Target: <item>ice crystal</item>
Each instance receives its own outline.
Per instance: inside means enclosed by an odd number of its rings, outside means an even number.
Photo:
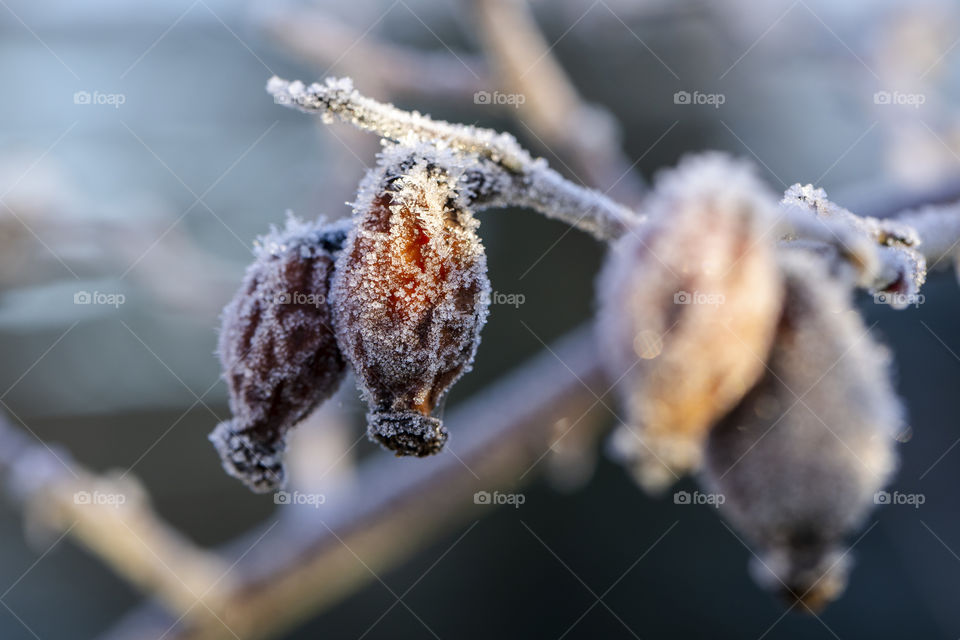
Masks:
[[[477,198],[475,211],[485,207],[521,206],[531,208],[549,217],[560,219],[605,240],[618,237],[626,227],[639,221],[635,213],[598,192],[573,184],[551,169],[542,158],[534,159],[511,135],[477,127],[437,121],[417,112],[407,112],[360,95],[349,79],[327,78],[325,82],[306,85],[298,81],[290,82],[273,76],[268,83],[267,90],[278,103],[309,113],[320,114],[327,122],[337,118],[407,147],[432,147],[447,152],[485,188],[483,196]]]
[[[681,473],[699,466],[706,432],[760,377],[779,313],[782,291],[774,255],[776,198],[764,188],[749,165],[731,160],[717,153],[686,157],[675,170],[661,174],[645,207],[647,223],[614,245],[599,282],[598,334],[612,381],[616,379],[627,410],[626,424],[620,426],[612,441],[616,455],[630,465],[640,483],[649,490],[661,489]]]
[[[858,314],[850,307],[850,287],[830,275],[822,258],[802,250],[788,250],[780,257],[786,284],[786,299],[765,374],[755,388],[709,434],[704,477],[711,490],[726,497],[720,511],[755,544],[761,557],[753,572],[763,585],[815,610],[834,598],[844,589],[847,565],[842,561],[845,537],[857,527],[896,465],[894,439],[903,422],[903,411],[890,382],[890,353],[873,340]]]
[[[914,228],[902,221],[858,216],[830,201],[825,191],[810,185],[795,184],[787,190],[781,203],[784,211],[793,223],[796,235],[802,238],[819,240],[835,246],[835,258],[846,262],[855,268],[857,283],[874,291],[898,294],[888,298],[892,306],[903,308],[916,295],[926,278],[926,261],[924,255],[917,249],[920,244],[920,236]]]
[[[225,469],[258,493],[280,488],[284,482],[283,455],[287,431],[336,390],[343,376],[346,364],[337,346],[327,297],[335,255],[345,241],[349,220],[330,224],[301,222],[290,216],[285,228],[260,238],[255,248],[255,256],[236,295],[224,310],[218,350],[229,391],[233,419],[219,424],[210,437],[219,452]]]
[[[370,437],[400,455],[424,456],[440,451],[448,434],[438,418],[431,416],[452,384],[470,368],[488,312],[490,293],[484,250],[476,233],[478,223],[467,206],[482,187],[471,188],[470,167],[464,166],[453,151],[408,143],[388,146],[363,181],[354,208],[355,225],[336,264],[332,288],[338,342],[356,374],[362,392],[369,405],[368,430]]]

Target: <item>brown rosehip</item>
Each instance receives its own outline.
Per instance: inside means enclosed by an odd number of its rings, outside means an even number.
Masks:
[[[469,189],[462,187],[454,159],[432,149],[413,150],[399,145],[385,150],[376,169],[366,177],[355,205],[355,225],[337,262],[332,287],[338,343],[357,376],[358,385],[369,405],[368,436],[400,456],[424,456],[440,452],[448,435],[439,418],[432,415],[452,384],[471,367],[488,311],[489,291],[484,250],[476,233],[478,223],[468,208]]]
[[[599,281],[598,337],[609,373],[626,407],[625,421],[612,436],[612,453],[626,463],[645,490],[657,492],[700,464],[705,439],[710,427],[742,397],[762,374],[782,301],[782,285],[774,257],[775,198],[764,188],[750,166],[714,153],[685,158],[677,168],[661,175],[645,205],[646,223],[628,232],[613,246]]]
[[[711,490],[724,496],[720,512],[749,539],[759,555],[752,568],[754,577],[763,586],[814,612],[837,597],[844,587],[849,566],[844,540],[858,527],[896,466],[895,436],[903,427],[903,410],[890,381],[890,354],[871,337],[861,318],[850,306],[850,287],[830,275],[822,257],[794,249],[780,258],[786,281],[786,297],[764,378],[709,434],[703,476]]]
[[[290,217],[284,232],[274,231],[258,241],[255,260],[248,268],[241,288],[223,311],[218,350],[229,391],[233,419],[219,424],[209,436],[220,454],[225,470],[256,492],[268,492],[284,485],[283,455],[287,432],[319,404],[335,392],[345,373],[345,362],[336,343],[328,296],[335,255],[346,239],[349,221],[302,223]]]

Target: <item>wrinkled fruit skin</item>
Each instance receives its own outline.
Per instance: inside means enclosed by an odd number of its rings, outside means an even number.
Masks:
[[[335,254],[346,239],[347,227],[342,221],[328,225],[299,223],[291,218],[285,231],[261,238],[254,263],[248,268],[241,288],[223,311],[218,350],[229,391],[233,419],[219,424],[210,437],[220,455],[225,469],[257,493],[273,491],[284,485],[285,473],[282,459],[287,432],[337,389],[345,373],[345,361],[337,346],[328,298]]]
[[[747,166],[710,154],[687,158],[672,172],[663,175],[647,203],[648,223],[625,234],[612,248],[599,282],[598,338],[611,380],[615,381],[626,411],[625,422],[612,436],[612,453],[628,465],[646,491],[656,494],[686,472],[699,468],[707,431],[757,382],[764,370],[763,361],[770,348],[782,300],[782,284],[774,256],[772,227],[776,211],[764,187]]]
[[[368,436],[400,456],[427,456],[440,451],[449,435],[438,418],[431,416],[452,384],[470,368],[488,311],[489,291],[484,250],[476,234],[477,222],[459,198],[455,181],[435,164],[415,155],[397,165],[386,161],[366,179],[355,207],[356,225],[338,259],[332,286],[338,342],[357,376],[358,384],[369,405]]]
[[[752,567],[755,578],[764,586],[815,611],[843,592],[848,568],[844,540],[860,525],[878,490],[883,487],[896,467],[894,439],[903,422],[902,409],[889,380],[890,355],[872,339],[858,314],[850,308],[848,287],[831,278],[819,257],[799,251],[788,251],[781,261],[786,277],[787,297],[768,364],[769,372],[730,414],[712,430],[708,442],[704,478],[711,491],[725,495],[720,512],[753,543],[761,559]]]

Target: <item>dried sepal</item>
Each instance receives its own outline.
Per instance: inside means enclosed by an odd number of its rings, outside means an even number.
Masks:
[[[850,287],[830,275],[822,258],[804,251],[786,250],[781,259],[787,294],[764,378],[709,434],[703,477],[710,490],[725,496],[720,512],[751,541],[758,554],[752,573],[763,586],[815,611],[838,596],[845,586],[849,563],[844,539],[858,527],[873,502],[874,493],[884,485],[897,465],[893,439],[902,427],[903,412],[890,381],[890,357],[888,351],[875,342],[849,302]]]
[[[345,242],[350,221],[304,223],[290,217],[283,231],[274,230],[257,241],[254,261],[248,268],[240,289],[223,311],[218,350],[228,388],[233,419],[219,424],[209,436],[221,457],[225,470],[256,492],[268,492],[284,485],[283,455],[287,432],[337,389],[345,373],[345,361],[337,345],[328,297],[335,256]]]
[[[598,335],[611,378],[615,381],[626,406],[626,421],[611,438],[614,454],[629,464],[641,485],[652,492],[663,488],[684,472],[698,468],[707,431],[760,377],[781,306],[782,286],[773,254],[777,213],[774,196],[767,192],[749,166],[716,153],[686,158],[675,170],[661,175],[646,205],[647,223],[629,233],[614,245],[599,282]]]
[[[377,166],[364,180],[354,207],[356,225],[337,261],[332,287],[338,340],[357,377],[358,384],[369,405],[368,436],[400,455],[426,456],[441,451],[448,433],[434,413],[452,384],[471,367],[487,315],[490,296],[484,249],[475,231],[479,224],[466,204],[475,195],[463,186],[466,177],[454,154],[425,145],[399,145],[386,147]]]
[[[798,238],[822,241],[832,249],[829,256],[832,261],[849,265],[853,270],[853,277],[857,284],[879,294],[877,300],[901,309],[912,304],[926,279],[927,267],[926,259],[919,249],[921,241],[917,230],[904,220],[861,217],[830,201],[823,189],[807,185],[796,184],[788,188],[780,204],[794,228],[791,240]]]

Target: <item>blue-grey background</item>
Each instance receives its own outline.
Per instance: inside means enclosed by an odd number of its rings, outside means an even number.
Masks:
[[[220,0],[120,1],[1,0],[0,10],[0,197],[10,208],[0,208],[0,400],[39,437],[67,447],[79,462],[98,470],[134,468],[162,515],[201,545],[221,544],[267,517],[274,505],[224,476],[205,437],[217,419],[195,397],[225,418],[226,395],[214,354],[217,314],[240,280],[252,240],[291,209],[302,216],[339,216],[376,148],[375,141],[276,106],[262,88],[271,73],[308,80],[347,71],[341,63],[321,68],[296,57],[260,26],[270,5]],[[710,509],[644,497],[621,469],[603,458],[587,485],[565,493],[540,480],[526,488],[523,508],[492,510],[403,600],[442,638],[630,638],[960,637],[960,556],[958,410],[960,291],[950,268],[931,276],[922,306],[898,313],[860,298],[866,320],[897,354],[898,389],[908,404],[912,429],[894,489],[926,496],[922,507],[889,506],[876,509],[854,553],[857,562],[847,594],[818,619],[790,613],[752,584],[745,570],[749,553]],[[774,191],[794,182],[815,182],[836,195],[869,193],[873,185],[921,189],[960,174],[958,7],[948,2],[775,1],[651,2],[565,0],[533,3],[539,25],[583,96],[608,108],[623,124],[625,153],[645,177],[690,151],[716,147],[753,159]],[[594,279],[603,251],[593,240],[523,210],[481,214],[494,290],[524,295],[523,306],[495,306],[474,371],[451,393],[450,404],[464,398],[592,315]],[[34,563],[51,541],[28,542],[20,512],[3,507],[0,531],[0,638],[93,638],[140,601],[140,594],[68,540]],[[310,4],[374,37],[444,54],[480,51],[467,2],[353,0]],[[287,637],[357,638],[395,601],[376,581]],[[561,168],[507,108],[412,93],[385,97],[439,117],[506,129]],[[401,594],[467,529],[464,525],[383,578]],[[395,607],[366,638],[431,637],[427,629],[403,607]],[[120,307],[73,305],[75,291],[123,293]],[[920,107],[875,104],[878,90],[925,95]],[[724,94],[722,106],[674,104],[677,91]],[[122,96],[122,104],[77,104],[76,93]],[[374,446],[361,442],[355,453],[367,456]]]

